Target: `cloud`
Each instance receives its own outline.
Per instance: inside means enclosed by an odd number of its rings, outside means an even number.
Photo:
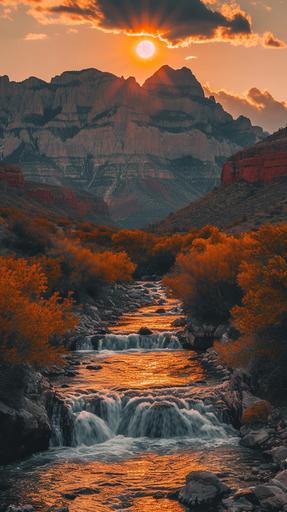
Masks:
[[[266,32],[263,37],[263,46],[267,48],[276,48],[274,49],[281,48],[286,48],[286,43],[278,39],[270,32]]]
[[[47,34],[43,33],[29,33],[25,35],[24,40],[27,41],[35,41],[44,40],[48,38]]]
[[[136,35],[143,34],[159,38],[170,47],[183,47],[193,43],[216,42],[220,41],[249,46],[260,44],[267,48],[285,48],[285,43],[277,39],[272,32],[268,32],[262,36],[253,32],[251,18],[234,1],[217,5],[217,0],[16,0],[0,0],[0,5],[11,6],[15,8],[21,4],[28,6],[28,12],[42,24],[57,23],[76,24],[87,23],[103,31]]]
[[[188,55],[190,56],[186,56],[185,59],[186,60],[193,60],[198,58],[199,57],[192,55]]]
[[[253,124],[261,126],[269,132],[273,132],[282,127],[287,126],[287,103],[278,101],[267,91],[262,91],[257,88],[252,88],[245,94],[240,96],[224,90],[220,90],[215,92],[211,91],[208,87],[205,87],[206,94],[214,96],[218,102],[222,104],[223,107],[235,117],[243,115],[251,119]]]

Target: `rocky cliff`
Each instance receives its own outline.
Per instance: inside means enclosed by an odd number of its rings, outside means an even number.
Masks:
[[[239,181],[246,181],[252,183],[256,182],[269,183],[278,177],[287,176],[287,129],[285,128],[277,132],[263,141],[245,150],[238,152],[227,161],[223,167],[221,179],[224,186]]]
[[[28,181],[80,188],[104,199],[108,204],[113,219],[120,224],[133,227],[144,225],[160,218],[208,192],[218,183],[222,164],[230,155],[262,138],[262,129],[251,126],[249,119],[241,117],[235,120],[212,98],[206,98],[201,86],[189,69],[174,70],[165,65],[141,86],[133,78],[125,79],[93,69],[76,72],[66,72],[52,79],[50,83],[32,77],[20,83],[11,82],[7,76],[0,77],[0,158],[7,162],[20,164]]]

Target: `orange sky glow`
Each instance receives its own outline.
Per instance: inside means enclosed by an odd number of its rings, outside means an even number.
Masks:
[[[250,98],[249,91],[256,87],[262,94],[268,93],[280,105],[275,108],[285,111],[281,104],[287,100],[287,28],[286,24],[287,10],[287,0],[159,0],[155,3],[149,0],[55,0],[0,0],[0,32],[1,52],[0,75],[8,75],[10,79],[19,81],[33,75],[46,80],[65,71],[92,67],[126,77],[133,75],[140,84],[164,63],[176,68],[184,66],[190,67],[202,84],[212,93],[219,91],[221,95],[227,93],[248,103]],[[144,40],[150,40],[155,46],[156,52],[148,58],[141,58],[136,48]],[[262,108],[259,102],[255,109]]]

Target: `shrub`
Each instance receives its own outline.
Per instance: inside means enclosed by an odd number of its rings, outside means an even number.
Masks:
[[[169,276],[165,278],[165,282],[184,302],[196,319],[201,322],[219,324],[229,319],[231,307],[240,302],[241,292],[237,282],[237,275],[239,266],[244,255],[245,248],[249,243],[248,238],[243,240],[216,232],[208,239],[195,239],[191,248],[188,252],[178,255],[174,272]]]
[[[72,313],[72,301],[71,297],[61,301],[58,293],[54,293],[51,297],[45,299],[45,293],[47,289],[47,279],[38,263],[29,264],[27,260],[8,257],[0,257],[0,343],[3,363],[19,364],[25,362],[35,365],[47,366],[61,360],[60,356],[63,350],[59,343],[59,336],[63,336],[67,331],[75,326],[76,320]]]

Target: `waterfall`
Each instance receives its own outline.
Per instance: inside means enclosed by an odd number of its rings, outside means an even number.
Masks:
[[[99,351],[105,350],[120,351],[134,349],[156,350],[157,349],[178,349],[182,348],[181,344],[177,336],[168,332],[162,333],[148,335],[144,335],[134,334],[124,335],[106,334],[99,342]]]
[[[180,438],[186,438],[191,440],[206,441],[227,440],[230,435],[235,435],[232,427],[221,422],[212,406],[204,404],[201,400],[196,400],[188,398],[179,398],[171,393],[170,390],[160,390],[160,392],[144,393],[132,396],[127,392],[122,394],[114,392],[100,392],[71,397],[62,402],[62,412],[58,405],[53,409],[52,426],[54,433],[52,440],[54,446],[89,446],[104,442],[119,435],[131,438],[169,439]],[[70,421],[63,421],[63,416],[67,417],[67,413]]]
[[[105,421],[94,414],[84,410],[77,415],[75,420],[74,439],[74,443],[77,447],[83,445],[90,446],[99,443],[103,442],[113,437],[113,433],[109,428]]]

